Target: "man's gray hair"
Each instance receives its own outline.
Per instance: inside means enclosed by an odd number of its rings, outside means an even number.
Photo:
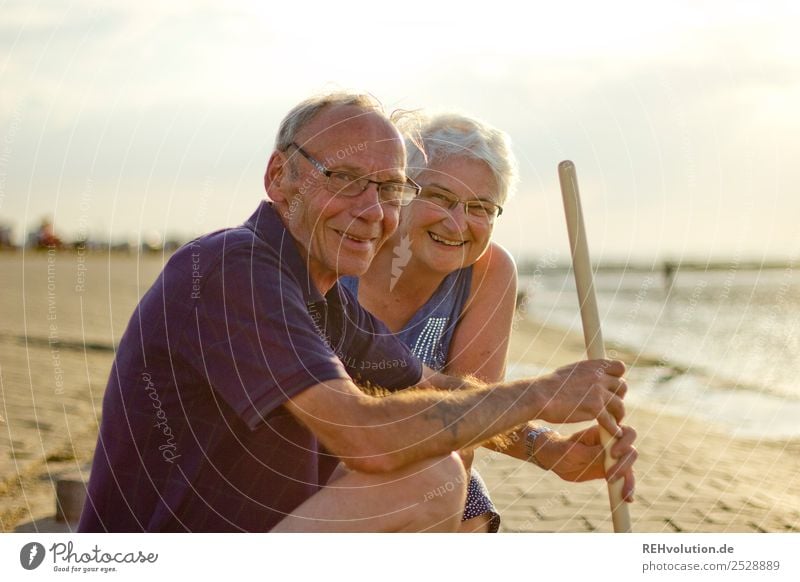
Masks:
[[[275,150],[285,152],[296,138],[297,133],[319,113],[326,107],[335,106],[353,106],[368,112],[374,112],[387,119],[388,119],[383,107],[377,99],[367,94],[339,92],[314,96],[303,101],[293,108],[281,122],[275,142]]]
[[[514,191],[518,177],[517,161],[512,151],[510,137],[505,133],[476,118],[453,112],[430,115],[419,112],[404,112],[394,118],[406,138],[406,147],[408,155],[407,174],[414,179],[426,168],[436,162],[452,156],[461,156],[484,161],[491,169],[498,187],[498,203],[503,204]]]

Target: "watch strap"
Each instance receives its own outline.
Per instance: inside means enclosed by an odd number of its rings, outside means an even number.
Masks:
[[[547,427],[537,427],[528,431],[525,438],[526,452],[529,460],[541,468],[544,468],[540,462],[536,459],[535,452],[536,454],[535,444],[538,438],[543,434],[553,432],[553,430]]]

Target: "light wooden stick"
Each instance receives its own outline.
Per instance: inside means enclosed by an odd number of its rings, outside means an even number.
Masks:
[[[580,305],[580,311],[588,359],[602,359],[606,357],[602,335],[587,241],[575,167],[572,161],[563,161],[559,164],[558,169],[573,261],[573,268]],[[631,527],[628,506],[622,499],[623,479],[621,478],[607,485],[614,529],[615,532],[631,532]],[[605,452],[605,467],[607,472],[615,463],[615,459],[611,458],[610,448],[615,438],[600,426],[600,436]]]

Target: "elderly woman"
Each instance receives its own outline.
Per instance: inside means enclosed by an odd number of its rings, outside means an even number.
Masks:
[[[475,119],[456,114],[425,117],[415,114],[400,120],[408,136],[408,175],[422,187],[416,199],[402,210],[399,229],[379,251],[365,275],[341,279],[363,305],[398,335],[429,368],[458,376],[470,375],[490,383],[503,379],[516,298],[517,276],[513,259],[502,247],[490,241],[493,228],[516,181],[516,163],[506,134]],[[573,481],[603,477],[597,429],[588,429],[566,438],[544,428],[527,425],[511,435],[505,453],[556,471],[562,478]],[[472,469],[461,531],[497,531],[501,520],[478,473]],[[633,481],[630,467],[636,455],[631,446],[635,433],[628,427],[618,450],[627,468],[625,493],[631,498]],[[471,460],[469,451],[461,454]]]
[[[449,114],[430,118],[407,117],[401,121],[412,137],[408,141],[408,173],[422,188],[417,198],[403,210],[399,227],[394,236],[380,250],[367,273],[359,279],[347,278],[342,281],[358,296],[360,302],[399,336],[428,367],[454,375],[471,375],[488,382],[498,381],[504,376],[508,343],[515,306],[517,279],[513,259],[498,245],[490,242],[493,226],[515,181],[516,165],[505,134],[478,121],[458,115]],[[472,469],[462,531],[497,531],[500,519],[477,472]]]

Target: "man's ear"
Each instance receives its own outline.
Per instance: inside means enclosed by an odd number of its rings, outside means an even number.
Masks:
[[[285,201],[285,195],[283,190],[289,178],[290,171],[288,167],[288,159],[283,152],[274,151],[270,157],[264,178],[265,189],[271,200],[278,202]]]

